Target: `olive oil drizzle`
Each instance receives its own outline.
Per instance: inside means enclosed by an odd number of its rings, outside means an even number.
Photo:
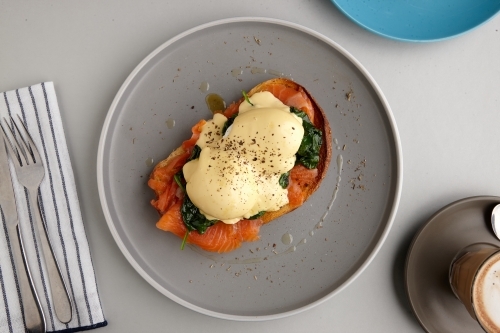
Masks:
[[[226,103],[223,98],[219,95],[214,93],[211,93],[206,96],[205,100],[207,105],[209,109],[213,114],[217,112],[221,112],[225,110],[226,108]]]

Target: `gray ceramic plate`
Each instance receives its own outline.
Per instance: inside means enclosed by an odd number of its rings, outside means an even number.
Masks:
[[[463,248],[474,243],[488,243],[500,246],[500,242],[495,238],[491,228],[491,213],[494,206],[500,202],[500,197],[482,196],[464,199],[448,205],[432,216],[415,237],[409,251],[406,267],[406,288],[414,313],[422,326],[427,332],[439,333],[484,332],[458,299],[454,296],[448,282],[449,265],[456,254]]]
[[[119,247],[136,270],[159,291],[184,306],[211,316],[239,320],[260,320],[284,317],[314,306],[334,295],[360,274],[373,258],[386,237],[398,205],[402,179],[401,149],[395,123],[388,105],[380,90],[366,70],[341,47],[318,33],[292,23],[262,18],[237,18],[214,22],[190,30],[170,40],[151,53],[128,77],[113,102],[103,128],[98,155],[98,184],[103,210],[111,231]],[[332,164],[320,189],[299,209],[263,227],[260,241],[245,244],[239,249],[226,255],[208,254],[190,247],[180,251],[181,240],[154,227],[158,217],[148,202],[154,197],[146,184],[153,163],[159,162],[191,135],[190,129],[199,119],[211,117],[205,102],[206,93],[218,93],[228,102],[241,98],[241,90],[248,90],[258,83],[278,75],[290,77],[306,87],[326,112],[334,136]],[[294,236],[290,245],[283,235]]]

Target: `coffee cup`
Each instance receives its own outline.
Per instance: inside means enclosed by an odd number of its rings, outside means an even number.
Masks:
[[[480,325],[487,332],[500,332],[500,248],[494,245],[485,243],[477,243],[468,246],[458,252],[451,263],[449,271],[449,280],[451,288],[456,297],[462,302],[469,313]]]

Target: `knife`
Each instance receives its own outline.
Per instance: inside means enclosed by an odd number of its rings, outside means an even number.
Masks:
[[[25,252],[19,224],[15,198],[13,189],[3,131],[0,130],[0,161],[0,204],[6,223],[7,229],[7,233],[13,257],[13,269],[19,284],[21,298],[20,303],[22,310],[27,331],[31,333],[46,333],[46,323],[41,304],[34,285]]]

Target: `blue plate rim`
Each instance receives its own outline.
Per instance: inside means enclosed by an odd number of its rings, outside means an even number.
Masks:
[[[411,38],[405,38],[396,36],[379,31],[365,24],[361,21],[355,18],[338,3],[338,0],[330,0],[336,7],[336,8],[353,22],[365,29],[378,35],[384,37],[394,40],[400,41],[411,42],[419,42],[423,43],[428,42],[436,42],[458,37],[480,27],[485,24],[496,16],[500,11],[500,7],[496,12],[492,12],[490,16],[478,24],[462,31],[439,38],[430,38],[426,39],[418,38],[413,39]]]

